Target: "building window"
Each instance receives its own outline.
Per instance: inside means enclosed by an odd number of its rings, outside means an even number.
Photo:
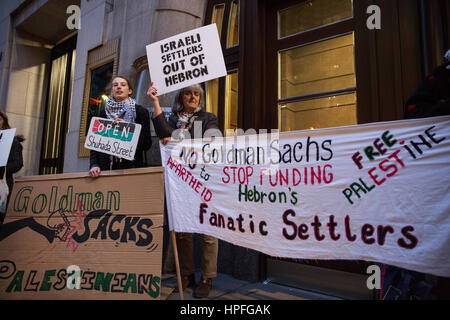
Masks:
[[[110,84],[111,84],[113,73],[114,63],[110,62],[91,71],[91,77],[90,82],[91,82],[86,123],[88,124],[85,131],[86,136],[87,134],[92,117],[96,117],[99,113],[105,106],[106,101],[109,97],[111,90]]]
[[[271,36],[273,49],[269,49],[270,64],[277,67],[273,71],[277,78],[277,91],[278,127],[282,131],[323,128],[357,124],[356,78],[355,71],[353,16],[352,0],[312,0],[300,2],[293,6],[281,6],[272,11],[272,21],[276,22],[277,29],[271,32]]]
[[[209,2],[205,21],[207,24],[214,23],[217,25],[218,31],[222,46],[223,53],[228,75],[226,77],[214,79],[206,83],[207,111],[213,113],[218,117],[220,129],[226,134],[232,130],[236,130],[239,126],[238,90],[239,51],[239,36],[240,2],[237,0],[225,0],[219,1],[215,0]]]
[[[110,85],[113,76],[117,74],[118,67],[119,45],[119,39],[115,39],[89,52],[88,56],[84,94],[80,126],[79,149],[78,156],[81,158],[89,157],[90,150],[84,148],[86,138],[86,134],[89,129],[90,120],[93,116],[97,116],[99,112],[104,105],[104,101],[110,94]]]
[[[211,19],[211,23],[216,23],[218,30],[219,38],[221,38],[223,22],[224,11],[225,9],[225,4],[223,3],[218,4],[214,5]]]
[[[206,105],[207,110],[206,111],[214,114],[218,117],[219,94],[219,79],[217,78],[207,82],[207,92],[206,96],[207,102],[206,100],[207,106]]]
[[[279,39],[312,29],[334,23],[349,18],[353,17],[352,0],[336,0],[332,1],[328,0],[313,0],[309,1],[305,1],[291,7],[278,11],[278,37]]]
[[[225,130],[233,130],[233,131],[238,129],[238,113],[237,115],[238,107],[238,71],[232,71],[226,76],[225,97],[225,124],[224,126],[226,135],[231,135]]]
[[[278,53],[279,59],[279,101],[280,131],[322,128],[356,124],[356,82],[354,62],[354,41],[353,33],[291,49],[283,50]]]
[[[230,16],[229,14],[229,16],[227,34],[227,48],[230,48],[238,45],[239,43],[239,1],[235,0],[231,2]]]

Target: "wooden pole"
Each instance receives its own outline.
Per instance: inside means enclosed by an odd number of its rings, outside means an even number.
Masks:
[[[171,231],[172,242],[174,253],[174,257],[175,261],[176,269],[178,284],[179,291],[181,300],[184,300],[184,297],[182,285],[180,270],[178,254],[175,232],[173,231]]]

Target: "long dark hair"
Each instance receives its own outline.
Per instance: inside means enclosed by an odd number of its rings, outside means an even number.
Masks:
[[[1,110],[0,111],[0,117],[3,118],[3,127],[1,128],[0,129],[4,130],[9,129],[11,129],[8,118],[5,112]],[[23,135],[16,135],[17,138],[21,143],[25,141],[25,139]]]
[[[5,112],[1,110],[0,111],[0,115],[3,119],[3,127],[1,128],[0,129],[11,129],[10,125],[9,124],[8,118]]]

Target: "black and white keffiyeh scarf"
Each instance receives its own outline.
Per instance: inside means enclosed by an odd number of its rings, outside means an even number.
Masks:
[[[135,106],[136,102],[135,100],[129,97],[128,99],[123,102],[116,102],[113,98],[109,98],[106,103],[105,111],[108,119],[114,120],[118,118],[125,120],[123,121],[134,123],[136,118],[136,110]]]
[[[195,120],[198,116],[194,115],[196,113],[200,111],[202,109],[199,107],[193,112],[195,113],[181,112],[179,114],[179,118],[177,122],[177,128],[186,130],[190,130]]]

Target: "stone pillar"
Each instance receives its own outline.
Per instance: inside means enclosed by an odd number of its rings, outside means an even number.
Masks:
[[[150,43],[156,42],[175,35],[181,33],[203,26],[204,17],[207,3],[207,0],[192,0],[180,1],[160,0],[154,14],[152,23]],[[162,107],[171,107],[174,93],[170,93],[160,97],[160,102]],[[149,106],[152,104],[149,98],[146,102]],[[151,69],[151,60],[148,63]]]
[[[204,16],[206,8],[207,2],[206,0],[190,0],[182,1],[160,0],[154,16],[152,25],[151,42],[155,42],[186,31],[200,27],[203,25]]]
[[[16,176],[29,175],[35,175],[39,174],[39,166],[46,101],[48,77],[49,76],[50,46],[34,36],[16,29],[11,52],[8,89],[7,93],[6,110],[11,127],[17,128],[16,134],[24,136],[26,140],[22,143],[23,147],[23,156],[24,166]]]

